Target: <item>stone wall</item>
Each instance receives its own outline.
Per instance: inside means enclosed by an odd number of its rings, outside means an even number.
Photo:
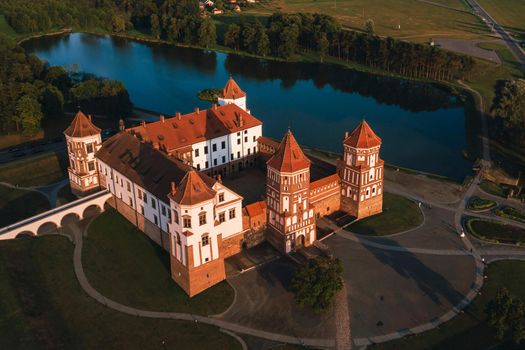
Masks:
[[[242,248],[242,244],[244,239],[244,235],[243,233],[239,233],[239,234],[234,235],[227,238],[222,241],[222,247],[221,251],[223,255],[222,257],[225,258],[229,257],[238,253],[241,252]]]

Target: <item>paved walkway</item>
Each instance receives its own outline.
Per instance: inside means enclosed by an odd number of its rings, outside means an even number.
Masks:
[[[39,193],[46,197],[49,203],[51,208],[55,208],[57,205],[57,199],[58,193],[60,189],[69,184],[69,179],[64,179],[60,181],[49,185],[29,187],[17,186],[7,182],[0,182],[0,185],[10,188],[20,190],[30,191]]]
[[[215,326],[232,332],[249,335],[278,342],[315,347],[332,347],[336,344],[333,339],[320,339],[302,338],[264,331],[225,321],[214,318],[198,315],[184,313],[166,312],[158,312],[138,309],[123,305],[105,297],[92,287],[83,271],[82,260],[83,231],[76,225],[69,226],[73,232],[75,245],[73,261],[75,273],[80,284],[83,290],[91,297],[102,304],[114,310],[135,316],[151,318],[185,320],[197,323],[199,322]],[[89,225],[86,225],[85,232]]]
[[[337,295],[335,299],[335,326],[336,330],[335,337],[335,346],[337,350],[352,350],[352,345],[351,328],[347,292],[346,286],[343,282],[343,288]]]

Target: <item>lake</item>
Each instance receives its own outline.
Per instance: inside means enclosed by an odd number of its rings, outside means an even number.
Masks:
[[[159,44],[150,44],[120,38],[79,33],[34,39],[24,43],[24,47],[52,65],[60,65],[99,76],[123,81],[127,87],[134,105],[170,115],[178,111],[185,113],[193,111],[194,107],[208,108],[211,103],[198,100],[196,94],[202,89],[223,86],[231,74],[247,95],[247,104],[253,114],[264,122],[263,131],[266,136],[281,138],[289,125],[300,143],[325,150],[341,152],[341,140],[345,130],[351,131],[362,118],[366,119],[383,141],[382,156],[387,163],[442,175],[460,180],[470,173],[472,162],[463,157],[464,152],[475,148],[467,130],[473,129],[468,124],[464,106],[444,88],[430,84],[377,76],[358,72],[333,65],[306,63],[293,63],[263,60],[234,55]]]

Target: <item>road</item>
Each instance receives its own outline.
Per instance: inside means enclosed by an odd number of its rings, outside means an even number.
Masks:
[[[473,11],[486,23],[488,27],[498,34],[503,40],[516,58],[523,66],[525,63],[525,54],[520,47],[517,41],[512,38],[503,28],[503,27],[496,22],[490,15],[487,11],[486,11],[474,0],[467,0],[468,4],[472,7]]]

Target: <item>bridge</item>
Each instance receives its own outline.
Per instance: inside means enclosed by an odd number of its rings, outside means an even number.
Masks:
[[[99,212],[104,211],[106,201],[113,195],[106,190],[95,193],[66,204],[28,218],[0,229],[0,240],[4,240],[28,236],[34,236],[55,230],[71,222],[75,222]]]

